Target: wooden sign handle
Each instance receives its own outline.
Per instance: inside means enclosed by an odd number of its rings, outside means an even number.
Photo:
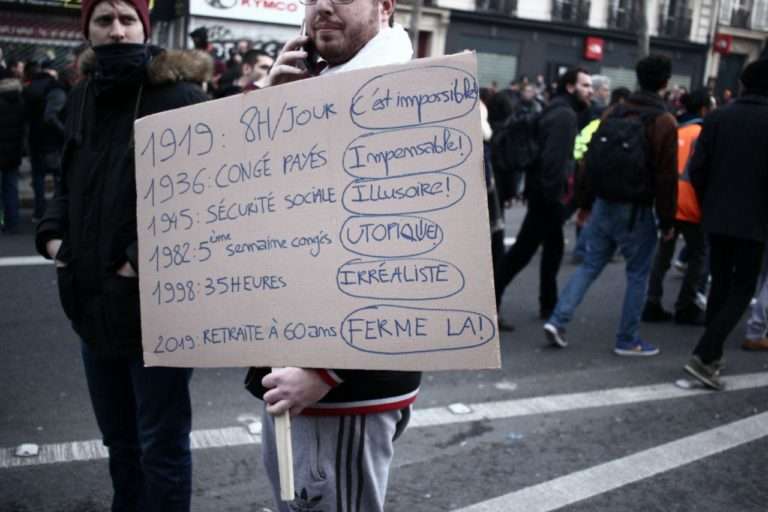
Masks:
[[[275,424],[275,437],[280,485],[280,494],[283,501],[293,501],[295,496],[294,483],[291,428],[290,415],[288,411],[278,416],[275,416],[274,420]]]

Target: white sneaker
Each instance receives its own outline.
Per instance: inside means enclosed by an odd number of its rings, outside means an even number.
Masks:
[[[560,348],[564,348],[568,346],[568,344],[565,338],[565,330],[557,327],[551,323],[547,323],[543,325],[543,329],[548,340],[552,345]]]
[[[706,311],[708,298],[706,295],[700,292],[697,292],[695,300],[695,303],[701,310]]]

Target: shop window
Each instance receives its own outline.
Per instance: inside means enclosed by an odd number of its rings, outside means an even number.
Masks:
[[[478,80],[481,87],[490,87],[493,82],[496,82],[498,89],[503,89],[507,87],[510,82],[516,78],[518,61],[517,57],[503,54],[487,53],[477,52],[478,66]]]

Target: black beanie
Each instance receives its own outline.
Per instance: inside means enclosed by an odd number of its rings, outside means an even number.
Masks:
[[[742,73],[741,77],[741,81],[747,91],[759,91],[768,93],[768,58],[763,58],[749,64]]]

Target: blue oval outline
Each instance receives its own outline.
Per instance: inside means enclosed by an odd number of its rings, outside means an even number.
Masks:
[[[462,194],[454,201],[442,207],[425,210],[388,211],[387,213],[366,213],[349,209],[345,203],[345,198],[347,190],[352,186],[360,183],[377,182],[407,178],[415,176],[423,176],[427,174],[417,175],[399,176],[390,178],[376,179],[358,179],[354,180],[347,185],[342,192],[341,201],[342,208],[349,214],[359,216],[405,215],[411,215],[435,212],[447,209],[459,203],[465,197],[467,190],[467,184],[465,180],[456,174],[444,172],[428,173],[429,174],[439,174],[445,176],[452,176],[461,182],[463,186]]]
[[[420,125],[403,129],[390,129],[374,132],[368,132],[357,137],[351,142],[347,146],[344,150],[342,157],[342,166],[345,173],[355,179],[384,179],[396,177],[400,177],[442,172],[457,168],[467,162],[474,150],[474,146],[471,138],[465,131],[453,127],[438,125]],[[411,172],[392,176],[372,177],[362,176],[351,172],[347,169],[346,162],[346,155],[350,148],[358,140],[396,132],[405,132],[411,130],[426,130],[429,129],[443,129],[457,132],[461,135],[465,136],[469,143],[469,148],[462,160],[455,164],[444,168],[425,171]]]
[[[428,218],[414,215],[354,215],[347,218],[347,220],[343,223],[339,233],[339,239],[343,248],[352,253],[359,256],[375,258],[410,258],[423,255],[433,251],[439,247],[444,242],[445,236],[444,228],[434,220]],[[414,219],[423,220],[435,225],[438,229],[440,234],[440,240],[433,247],[419,253],[407,254],[403,254],[396,256],[385,256],[378,254],[372,254],[359,252],[347,247],[343,233],[345,228],[349,222],[358,219],[373,219],[377,217],[393,219]]]
[[[371,260],[365,260],[358,258],[343,263],[337,270],[336,279],[337,287],[341,293],[350,297],[363,299],[378,300],[418,301],[441,300],[452,297],[462,292],[466,286],[466,278],[460,268],[456,265],[447,261],[430,258],[379,258]],[[447,295],[412,298],[377,296],[358,295],[350,293],[344,290],[339,282],[339,275],[341,270],[348,265],[358,263],[402,262],[413,261],[420,261],[418,260],[444,264],[455,269],[461,279],[461,283],[458,289]]]
[[[390,355],[394,356],[398,355],[417,354],[441,352],[449,352],[461,350],[466,350],[479,347],[491,342],[496,337],[497,331],[496,323],[486,315],[481,313],[466,310],[452,309],[426,308],[419,308],[407,306],[401,306],[393,304],[377,304],[357,309],[348,314],[341,322],[339,328],[339,335],[346,344],[352,348],[361,352],[382,355]],[[391,308],[405,310],[418,311],[462,313],[481,316],[487,320],[491,326],[493,330],[492,334],[484,341],[471,345],[448,348],[440,348],[425,350],[416,350],[400,352],[386,352],[360,348],[351,343],[345,336],[344,325],[350,317],[364,310],[376,310],[380,308]]]
[[[355,92],[350,101],[350,106],[349,110],[351,122],[356,126],[362,129],[369,130],[382,130],[399,129],[420,126],[424,126],[451,121],[467,116],[476,109],[479,98],[479,86],[477,81],[477,77],[462,69],[453,66],[435,65],[430,66],[416,67],[398,70],[393,72],[384,73],[374,76],[367,81]],[[467,76],[473,81],[475,89],[478,91],[477,96],[468,111],[452,117],[443,119],[437,119],[432,121],[396,126],[383,126],[379,127],[373,126],[368,126],[358,123],[353,112],[356,98],[369,84],[381,78],[402,73],[406,73],[416,71],[423,71],[429,69],[447,69],[459,72]]]

